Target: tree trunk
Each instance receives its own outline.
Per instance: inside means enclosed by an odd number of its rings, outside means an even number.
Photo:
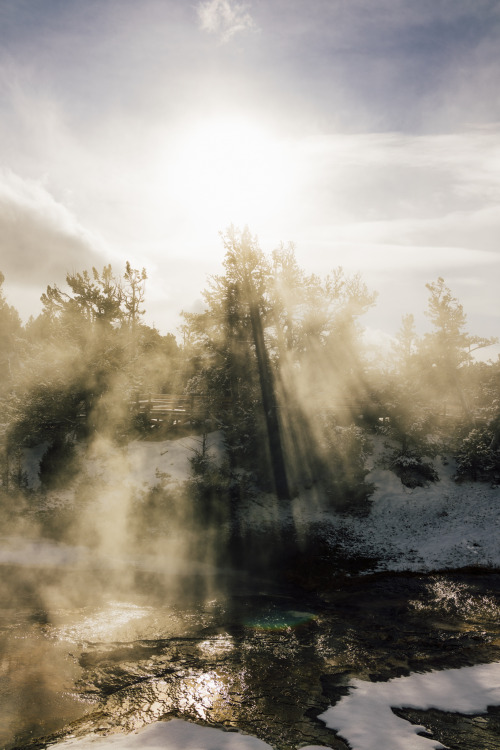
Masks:
[[[273,476],[276,494],[279,500],[290,500],[291,496],[289,489],[279,423],[271,365],[265,344],[262,323],[258,304],[251,294],[250,299],[250,316],[253,336],[256,352],[261,390],[270,450]]]

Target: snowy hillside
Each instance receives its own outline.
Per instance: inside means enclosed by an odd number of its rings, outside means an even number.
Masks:
[[[440,480],[425,487],[409,489],[390,471],[375,467],[372,457],[372,468],[366,479],[376,487],[371,499],[369,515],[361,518],[319,510],[312,491],[305,491],[291,503],[291,518],[298,527],[320,522],[332,544],[343,544],[347,555],[352,558],[359,556],[377,559],[376,571],[424,571],[471,566],[500,567],[500,487],[477,482],[455,483],[453,462],[435,461]],[[179,486],[190,477],[190,459],[200,447],[200,438],[194,436],[176,440],[153,442],[135,441],[120,449],[101,443],[85,459],[82,469],[83,482],[95,484],[95,494],[102,493],[101,510],[114,527],[117,523],[113,513],[113,502],[117,497],[121,512],[130,497],[157,484],[162,476],[170,486]],[[241,511],[247,524],[254,526],[270,524],[276,519],[276,509],[270,496],[261,495],[246,503]],[[48,493],[44,502],[53,507],[70,507],[74,500],[74,489]],[[36,546],[38,560],[52,559],[57,544],[37,539]],[[220,433],[212,433],[207,443],[214,458],[220,457],[222,450]],[[30,473],[32,484],[36,486],[36,465],[40,452],[33,452]],[[32,541],[25,541],[22,552],[17,546],[19,557],[26,563]],[[60,556],[85,555],[82,549],[71,551],[65,547]],[[4,544],[2,555],[14,563],[15,550],[7,551]]]

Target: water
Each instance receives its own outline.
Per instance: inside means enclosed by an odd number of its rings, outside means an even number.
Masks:
[[[292,750],[308,743],[346,749],[345,743],[315,718],[346,692],[350,677],[381,681],[413,672],[500,660],[500,574],[385,575],[329,582],[326,578],[309,586],[239,578],[227,579],[223,586],[192,579],[173,589],[169,579],[144,576],[134,588],[129,579],[113,584],[113,596],[109,594],[105,575],[78,572],[42,571],[3,567],[2,601],[10,603],[0,611],[0,747],[23,747],[46,736],[83,735],[89,732],[130,731],[163,717],[178,717],[210,725],[242,730],[258,737],[279,750]],[[431,716],[436,738],[445,731],[449,747],[454,735],[461,750],[466,750],[468,734],[460,720],[450,728],[449,721]],[[485,717],[481,732],[497,732],[495,741],[499,747],[498,719]]]

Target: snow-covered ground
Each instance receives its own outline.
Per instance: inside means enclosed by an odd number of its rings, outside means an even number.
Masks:
[[[203,727],[176,719],[171,721],[154,723],[132,734],[126,735],[116,735],[104,738],[100,737],[93,737],[77,740],[68,740],[58,745],[61,750],[73,748],[77,750],[140,750],[145,747],[151,750],[272,750],[271,746],[255,737],[234,732],[228,732],[217,729]],[[301,750],[328,750],[324,747],[309,745]]]
[[[376,570],[397,571],[425,571],[474,565],[500,568],[500,488],[467,481],[458,485],[453,481],[454,465],[441,463],[436,465],[441,480],[424,488],[406,489],[394,474],[374,467],[366,479],[376,485],[369,515],[364,518],[332,515],[318,509],[312,497],[302,496],[295,504],[292,515],[297,522],[322,522],[335,541],[344,539],[348,553],[378,559]],[[500,663],[413,675],[384,683],[352,682],[350,693],[321,716],[327,726],[337,730],[355,750],[421,750],[444,747],[435,741],[415,735],[419,729],[392,714],[391,707],[435,708],[466,713],[485,711],[488,705],[500,705]],[[113,484],[130,492],[146,488],[158,481],[158,473],[168,476],[168,482],[181,482],[189,476],[189,459],[200,445],[199,438],[187,438],[179,441],[135,442],[114,454],[98,449],[87,462],[86,470],[93,479],[113,474]],[[141,747],[166,750],[262,750],[270,746],[253,737],[206,728],[175,720],[153,724],[133,734],[65,741],[61,746],[81,750],[94,749],[131,750]],[[42,539],[17,538],[0,539],[0,563],[62,566],[82,563],[86,558],[85,549]],[[244,510],[250,524],[271,523],[276,510],[265,496],[251,502]],[[49,500],[53,507],[71,502],[71,493],[54,493]],[[215,454],[220,453],[220,438],[213,434],[210,443]]]
[[[341,543],[347,555],[379,559],[377,565],[369,571],[426,571],[442,569],[455,569],[469,566],[500,567],[500,487],[478,482],[456,483],[453,479],[455,468],[453,462],[435,461],[440,480],[425,487],[407,488],[393,472],[375,466],[372,458],[372,469],[365,480],[374,484],[376,489],[370,499],[370,514],[365,517],[338,515],[320,509],[314,495],[314,490],[306,491],[294,501],[293,515],[298,525],[318,522],[328,536],[328,529],[333,543]],[[271,523],[275,510],[268,498],[257,498],[245,507],[245,519],[252,524]]]
[[[440,480],[425,487],[407,489],[392,472],[377,468],[371,471],[367,478],[377,486],[372,498],[371,512],[367,518],[352,518],[334,519],[334,528],[346,531],[349,539],[356,540],[354,553],[381,558],[377,569],[397,571],[405,570],[420,571],[462,567],[474,565],[500,567],[500,488],[481,483],[465,482],[458,484],[453,480],[454,468],[453,463],[445,464],[438,461],[436,465]]]
[[[371,510],[367,517],[338,516],[320,509],[314,499],[313,491],[307,491],[294,501],[292,515],[299,528],[318,521],[334,543],[342,543],[348,556],[361,556],[379,560],[374,570],[399,571],[425,571],[469,566],[500,567],[500,488],[481,483],[465,482],[458,484],[453,480],[454,464],[437,461],[436,466],[440,478],[438,482],[414,489],[407,489],[391,471],[373,467],[366,479],[377,487],[371,498]],[[200,437],[189,437],[176,441],[148,442],[135,441],[120,450],[100,443],[85,461],[83,470],[90,483],[105,480],[112,492],[103,493],[102,509],[108,513],[110,525],[115,529],[117,514],[113,510],[114,502],[123,510],[127,498],[154,485],[162,475],[170,485],[183,482],[190,474],[190,459],[201,446]],[[0,547],[0,561],[25,564],[36,557],[39,564],[68,564],[86,558],[86,548],[73,548],[43,540],[5,540]],[[247,524],[254,526],[273,523],[276,519],[277,508],[270,496],[260,496],[248,502],[242,510]],[[53,508],[71,505],[73,499],[71,491],[50,493],[46,501]],[[221,437],[215,432],[209,439],[209,447],[215,457],[221,453]]]

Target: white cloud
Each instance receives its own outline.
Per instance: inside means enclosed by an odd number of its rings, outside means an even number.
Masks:
[[[100,242],[81,226],[74,214],[65,206],[54,198],[42,183],[22,178],[8,170],[0,171],[0,230],[2,238],[1,253],[1,269],[9,282],[39,283],[43,285],[62,281],[68,271],[99,265],[102,261],[98,253]]]
[[[236,34],[245,31],[255,29],[256,25],[251,16],[247,11],[247,5],[231,0],[206,0],[197,6],[197,10],[201,28],[206,32],[218,34],[222,42],[226,42]]]

